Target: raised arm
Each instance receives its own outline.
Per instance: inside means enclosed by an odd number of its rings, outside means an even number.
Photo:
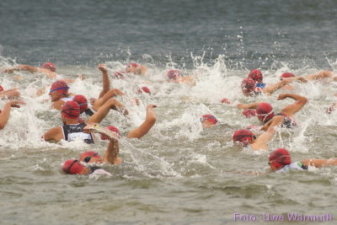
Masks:
[[[3,129],[6,125],[10,117],[11,106],[12,107],[21,107],[18,105],[23,104],[25,103],[21,101],[8,101],[4,106],[1,112],[0,113],[0,129]]]
[[[296,102],[287,106],[283,109],[282,109],[281,113],[282,113],[287,116],[289,116],[289,117],[293,115],[297,112],[302,109],[303,106],[307,103],[308,99],[305,97],[296,94],[292,94],[286,93],[288,94],[281,94],[278,96],[278,100],[282,100],[286,98],[291,98],[295,100]]]
[[[103,120],[110,110],[111,109],[117,110],[121,112],[125,115],[129,114],[128,113],[123,104],[122,104],[118,101],[115,99],[111,98],[105,103],[88,119],[88,123],[99,123]]]
[[[146,113],[146,117],[144,122],[138,127],[128,132],[127,138],[140,138],[147,134],[150,129],[152,128],[156,121],[156,116],[154,111],[153,109],[157,106],[151,104],[147,106]]]
[[[112,164],[118,165],[122,163],[122,161],[120,157],[118,157],[119,153],[119,145],[118,141],[114,139],[110,139],[109,145],[108,146],[103,157],[103,160]]]
[[[283,80],[282,80],[274,84],[267,85],[266,87],[262,89],[263,93],[268,94],[266,95],[271,95],[273,93],[277,90],[281,88],[291,82],[293,81],[290,79],[285,79]]]
[[[121,95],[125,95],[124,94],[121,90],[117,89],[112,89],[108,91],[103,95],[103,96],[98,99],[96,99],[93,103],[93,109],[97,111],[103,104],[113,97]]]
[[[38,70],[38,68],[34,66],[22,64],[20,65],[18,65],[11,68],[6,69],[2,72],[9,73],[13,73],[15,71],[27,71],[33,73],[37,72]]]
[[[259,136],[257,138],[251,145],[251,146],[253,149],[254,150],[268,150],[268,143],[273,137],[276,132],[276,128],[283,122],[284,118],[284,116],[274,116],[270,125],[266,131]]]
[[[107,71],[106,65],[102,64],[100,64],[99,63],[98,68],[102,73],[102,76],[103,88],[99,96],[99,98],[104,97],[102,96],[110,90],[110,82],[108,74],[108,69]]]
[[[56,73],[47,69],[33,66],[29,65],[22,64],[8,69],[6,69],[2,72],[9,73],[13,73],[15,71],[27,71],[33,73],[39,72],[44,74],[48,76],[48,77],[53,79],[56,78]]]

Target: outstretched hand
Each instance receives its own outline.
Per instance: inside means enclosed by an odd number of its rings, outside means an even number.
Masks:
[[[105,64],[99,64],[98,67],[99,70],[104,73],[105,72],[107,72],[107,69]]]

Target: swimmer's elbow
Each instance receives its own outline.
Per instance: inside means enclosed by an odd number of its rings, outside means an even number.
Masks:
[[[303,105],[307,104],[308,100],[306,97],[302,97],[300,100],[300,103]]]

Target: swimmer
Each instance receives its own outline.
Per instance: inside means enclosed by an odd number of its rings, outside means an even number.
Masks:
[[[11,68],[6,69],[2,72],[8,73],[12,73],[15,71],[27,71],[33,73],[40,73],[45,75],[49,78],[54,79],[57,77],[56,68],[56,67],[53,63],[49,62],[45,62],[39,67],[37,67],[29,65],[21,64]]]
[[[52,106],[54,109],[61,110],[61,109],[65,102],[70,101],[73,99],[73,94],[69,93],[69,87],[65,81],[63,80],[58,80],[54,82],[53,82],[50,88],[49,95],[51,99],[52,103]]]
[[[196,82],[193,78],[193,77],[189,75],[190,76],[184,76],[180,70],[172,69],[167,71],[166,76],[169,82],[180,83],[189,84],[187,85],[195,86]]]
[[[223,98],[219,101],[222,103],[229,104],[231,104],[231,101],[227,98]]]
[[[111,131],[106,128],[101,127],[97,124],[88,124],[84,129],[90,132],[96,132],[100,133],[109,139],[109,143],[107,148],[104,153],[103,157],[99,155],[99,153],[92,151],[87,151],[81,154],[80,155],[79,160],[73,159],[68,160],[64,162],[62,168],[64,173],[69,174],[87,175],[94,173],[102,174],[111,175],[111,174],[99,168],[97,164],[107,163],[115,165],[118,165],[122,163],[122,159],[118,157],[119,153],[119,145],[118,140],[114,134],[111,134]]]
[[[252,69],[248,75],[248,79],[249,78],[255,81],[256,82],[255,86],[258,88],[263,88],[261,89],[265,88],[266,84],[266,83],[263,82],[263,77],[262,72],[258,69],[253,69],[253,71]]]
[[[282,112],[275,114],[273,111],[273,107],[268,103],[264,102],[260,102],[248,104],[239,104],[236,106],[240,109],[247,110],[256,110],[256,114],[258,118],[265,125],[264,130],[269,126],[268,120],[269,121],[276,115],[281,115],[285,116],[284,125],[289,128],[293,125],[295,125],[295,124],[292,118],[294,114],[301,110],[308,100],[304,97],[299,95],[288,93],[285,94],[281,94],[278,96],[278,100],[282,100],[287,98],[291,98],[295,100],[296,102],[287,106],[280,111]]]
[[[300,161],[294,162],[291,161],[291,157],[289,151],[283,148],[280,148],[275,150],[269,155],[268,165],[269,164],[271,171],[278,172],[286,172],[290,170],[307,170],[309,166],[315,167],[318,168],[330,166],[337,166],[337,158],[323,159],[305,159]]]
[[[150,104],[146,106],[146,115],[145,119],[141,125],[129,131],[126,136],[128,138],[136,138],[140,139],[141,138],[149,132],[156,122],[156,115],[153,109],[157,107],[156,105]],[[114,126],[109,126],[106,128],[113,132],[118,136],[121,136],[119,129]],[[102,140],[106,140],[107,139],[103,134],[101,137]]]
[[[125,72],[128,73],[134,74],[137,75],[146,75],[148,68],[145,66],[137,63],[131,62],[133,63],[129,63],[126,67]]]
[[[16,100],[10,100],[12,101],[8,101],[4,106],[2,110],[0,110],[0,130],[5,128],[6,125],[10,117],[10,112],[12,107],[20,108],[20,105],[26,104],[22,101]]]
[[[284,72],[286,73],[281,74],[280,78],[281,82],[282,80],[292,78],[292,79],[296,77],[295,76],[294,74],[289,72]],[[288,84],[284,86],[283,85],[282,89],[286,90],[290,90],[289,91],[296,89],[294,87]],[[303,83],[307,82],[303,77],[303,79],[297,78],[303,81],[301,82],[305,82]]]
[[[280,79],[283,80],[287,79],[292,80],[299,80],[302,82],[312,81],[325,80],[330,79],[330,81],[337,81],[337,76],[331,71],[324,70],[315,74],[300,76],[296,76],[295,74],[291,73],[284,73],[282,74]]]
[[[92,116],[94,113],[94,111],[89,107],[88,102],[86,97],[82,95],[76,95],[73,97],[73,101],[77,102],[79,104],[80,108],[80,113],[81,115],[84,114],[88,116]]]
[[[101,140],[109,140],[109,144],[107,150],[102,158],[97,152],[91,151],[87,151],[81,154],[79,161],[92,164],[93,163],[110,163],[116,165],[122,164],[122,159],[118,157],[119,149],[117,140],[119,139],[121,135],[118,129],[113,126],[109,126],[105,128],[100,126],[99,124],[94,124],[92,123],[87,125],[84,129],[93,131],[101,133]],[[156,116],[153,110],[156,106],[151,104],[147,106],[147,110],[146,117],[143,123],[138,127],[133,129],[127,133],[127,138],[137,138],[139,139],[146,135],[156,122]]]
[[[68,101],[62,106],[61,115],[62,120],[64,124],[63,126],[56,127],[49,129],[43,136],[43,140],[48,141],[58,142],[61,140],[71,141],[78,138],[83,140],[87,143],[93,143],[94,141],[92,135],[88,133],[83,132],[83,128],[85,127],[86,123],[98,123],[102,121],[108,113],[111,108],[114,108],[121,111],[124,111],[124,108],[114,99],[110,99],[96,112],[85,122],[79,118],[80,116],[80,107],[78,103],[74,101]]]
[[[286,79],[288,80],[282,80],[274,84],[272,84],[266,85],[262,88],[256,86],[256,81],[253,80],[249,78],[245,78],[242,82],[241,84],[241,88],[244,95],[247,96],[255,96],[261,94],[271,95],[273,93],[284,86],[293,81],[293,80]]]
[[[204,114],[206,115],[202,115],[202,117],[200,119],[203,128],[209,128],[215,126],[218,122],[218,121],[215,116],[214,116],[210,114]]]
[[[98,98],[91,98],[90,101],[93,110],[97,111],[99,108],[100,107],[111,98],[114,97],[124,95],[124,94],[121,90],[114,88],[116,89],[110,89],[110,82],[109,78],[108,71],[105,64],[100,64],[99,63],[98,68],[102,73],[102,77],[103,87],[101,92],[100,93]]]
[[[274,116],[271,120],[271,121],[270,125],[266,131],[265,131],[257,137],[255,136],[253,132],[247,129],[242,129],[235,131],[232,137],[233,141],[233,142],[238,143],[242,146],[251,148],[253,150],[259,151],[264,150],[268,150],[268,142],[272,140],[273,137],[276,132],[276,128],[282,124],[284,119],[284,116]]]

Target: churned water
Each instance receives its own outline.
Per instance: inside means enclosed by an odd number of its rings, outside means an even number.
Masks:
[[[307,172],[293,172],[284,174],[252,175],[252,172],[264,172],[267,168],[268,152],[257,154],[240,148],[232,143],[233,130],[257,123],[256,118],[246,119],[234,105],[240,102],[267,101],[272,103],[276,112],[294,101],[290,100],[277,101],[277,94],[248,99],[242,96],[240,82],[252,68],[261,68],[267,83],[277,82],[281,73],[288,71],[300,75],[311,74],[325,69],[336,71],[337,63],[337,3],[332,0],[319,1],[309,0],[290,1],[266,0],[253,1],[249,0],[162,0],[86,0],[76,1],[54,0],[1,0],[0,5],[0,70],[18,64],[29,64],[37,66],[46,61],[55,62],[58,72],[75,79],[77,74],[85,74],[86,80],[76,80],[71,86],[71,91],[91,97],[97,96],[101,89],[101,74],[96,68],[98,63],[106,63],[110,73],[123,69],[125,64],[132,61],[147,65],[149,69],[147,76],[111,81],[113,87],[122,89],[128,95],[119,99],[130,109],[130,117],[126,118],[113,111],[103,120],[102,125],[114,124],[125,133],[143,120],[146,104],[156,104],[157,124],[142,140],[131,140],[124,138],[120,141],[120,153],[125,162],[119,166],[103,166],[114,175],[110,177],[66,176],[60,170],[63,160],[77,157],[81,152],[90,149],[103,153],[107,142],[97,140],[96,145],[88,146],[79,142],[54,144],[41,141],[41,136],[47,129],[61,124],[59,111],[51,110],[47,93],[39,97],[35,95],[36,88],[49,87],[52,81],[42,76],[23,72],[0,75],[1,85],[6,88],[19,87],[26,104],[23,108],[12,110],[10,119],[5,129],[0,131],[0,224],[222,224],[309,224],[301,221],[302,216],[321,216],[322,221],[309,222],[315,224],[335,224],[337,205],[337,168],[312,169]],[[295,161],[307,158],[324,158],[337,157],[335,144],[337,135],[336,126],[337,114],[326,115],[325,109],[335,101],[336,83],[319,82],[297,85],[296,93],[307,97],[310,102],[295,116],[298,126],[292,130],[281,129],[270,144],[270,151],[281,146],[289,149]],[[178,68],[193,76],[197,81],[195,86],[166,83],[165,72],[171,68]],[[211,129],[203,129],[199,121],[200,115],[212,112],[221,124]],[[138,96],[143,102],[138,106],[132,105],[131,101],[137,88],[146,84],[153,94]],[[231,105],[219,103],[225,97],[231,100]],[[17,75],[24,76],[20,81],[12,78]],[[0,100],[2,107],[6,100]]]

